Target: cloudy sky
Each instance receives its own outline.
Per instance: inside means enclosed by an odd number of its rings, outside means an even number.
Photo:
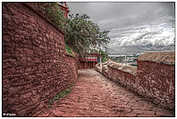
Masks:
[[[113,2],[81,2],[83,3],[75,2],[71,2],[67,4],[69,5],[70,13],[77,13],[84,14],[84,13],[91,17],[92,20],[99,25],[101,29],[110,31],[109,35],[111,39],[111,41],[108,46],[109,48],[113,50],[118,49],[121,47],[128,46],[132,47],[133,46],[162,46],[166,46],[173,45],[175,40],[175,32],[174,34],[175,26],[175,3],[167,3],[161,2],[156,3],[154,2],[144,3],[146,2],[141,3],[131,2],[133,3]]]

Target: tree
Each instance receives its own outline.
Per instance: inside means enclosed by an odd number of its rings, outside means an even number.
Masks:
[[[99,50],[108,43],[109,43],[110,38],[108,36],[109,31],[101,31],[98,25],[94,23],[90,20],[90,17],[85,14],[84,15],[80,15],[78,14],[74,15],[72,14],[68,20],[66,29],[65,38],[66,42],[69,46],[73,48],[73,50],[80,54],[81,56],[85,54],[86,53],[90,52],[94,49]]]
[[[68,19],[65,18],[63,13],[62,11],[57,4],[58,3],[40,3],[42,7],[46,13],[45,13],[50,21],[54,24],[60,29],[64,32],[65,36],[65,40],[66,44],[70,47],[76,52],[80,55],[82,56],[86,53],[93,51],[93,49],[98,51],[104,47],[105,47],[106,44],[109,43],[110,38],[108,36],[109,31],[101,31],[98,25],[94,23],[90,20],[90,17],[85,14],[81,15],[77,14],[73,15],[75,14],[70,15]]]

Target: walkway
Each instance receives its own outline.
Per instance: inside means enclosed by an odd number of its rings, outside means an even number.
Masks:
[[[34,116],[65,116],[69,117],[74,116],[82,116],[80,117],[90,116],[88,117],[95,116],[128,116],[173,116],[172,112],[166,110],[158,107],[150,102],[145,101],[142,97],[139,97],[133,93],[123,88],[111,81],[107,79],[99,73],[92,69],[88,69],[90,70],[83,70],[79,71],[79,78],[75,85],[73,86],[72,91],[72,92],[62,99],[58,100],[54,104],[51,108],[47,108],[40,114]]]

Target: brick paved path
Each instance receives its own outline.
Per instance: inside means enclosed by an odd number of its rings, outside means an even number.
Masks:
[[[79,71],[79,78],[75,85],[73,86],[72,91],[72,92],[62,99],[56,101],[52,107],[42,110],[42,113],[33,116],[70,116],[68,117],[75,116],[82,116],[80,117],[87,116],[140,116],[173,116],[172,112],[169,111],[158,107],[150,102],[146,101],[142,98],[137,96],[124,88],[123,88],[111,81],[107,79],[97,72],[94,70],[91,69],[87,70],[83,70]]]

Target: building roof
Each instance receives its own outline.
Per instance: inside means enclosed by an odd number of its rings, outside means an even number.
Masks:
[[[141,61],[150,61],[159,63],[170,64],[175,64],[175,52],[147,52],[143,54],[138,57],[138,60]]]

